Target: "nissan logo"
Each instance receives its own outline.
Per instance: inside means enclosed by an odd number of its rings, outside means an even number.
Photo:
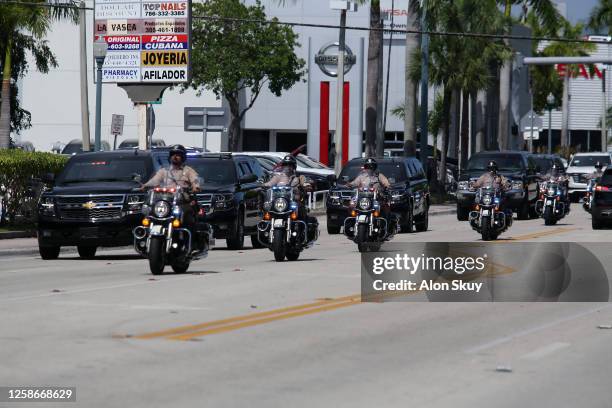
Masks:
[[[338,56],[339,44],[337,41],[323,46],[315,56],[315,62],[325,74],[331,77],[336,77],[337,75]],[[357,60],[351,49],[345,45],[344,66],[344,74],[348,73]]]

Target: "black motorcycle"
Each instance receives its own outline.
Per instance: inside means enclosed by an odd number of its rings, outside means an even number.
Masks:
[[[556,224],[558,220],[562,219],[569,211],[569,207],[562,199],[562,190],[563,186],[559,182],[550,181],[540,185],[540,189],[541,193],[540,198],[536,203],[536,210],[544,219],[545,225],[552,225]]]
[[[470,212],[469,217],[470,226],[481,235],[483,241],[488,241],[497,239],[499,235],[508,229],[512,224],[512,214],[501,209],[502,197],[501,189],[492,187],[480,188],[475,195],[475,210]]]
[[[588,183],[586,193],[583,199],[582,205],[584,210],[589,213],[591,213],[592,204],[593,198],[593,194],[596,184],[597,184],[596,179],[590,179]]]
[[[162,273],[166,265],[170,265],[176,273],[183,273],[187,271],[191,261],[206,257],[209,251],[214,245],[213,227],[208,224],[197,221],[199,215],[196,211],[196,224],[190,229],[183,226],[183,205],[196,199],[187,191],[179,187],[159,187],[150,190],[142,210],[144,217],[141,226],[136,227],[133,231],[134,239],[134,246],[137,252],[149,259],[149,264],[152,274],[157,275]]]
[[[263,220],[258,223],[258,239],[261,244],[273,251],[276,262],[282,262],[285,258],[289,261],[296,261],[303,250],[313,246],[318,237],[318,224],[304,222],[298,215],[300,208],[298,203],[294,197],[294,188],[287,186],[275,186],[267,190],[264,202],[264,213]]]
[[[381,215],[381,203],[379,193],[375,188],[363,188],[356,190],[349,206],[350,216],[345,219],[344,224],[344,232],[346,236],[358,245],[359,252],[375,251],[379,250],[383,242],[388,241],[392,238],[397,231],[397,223],[387,219]]]

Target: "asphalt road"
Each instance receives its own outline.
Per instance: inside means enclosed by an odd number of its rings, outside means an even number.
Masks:
[[[612,306],[604,303],[360,303],[360,258],[355,245],[342,236],[330,236],[323,232],[317,244],[294,263],[276,263],[268,249],[228,251],[220,244],[207,259],[195,262],[187,274],[149,275],[147,261],[134,255],[131,249],[104,250],[92,261],[80,260],[75,252],[64,252],[57,261],[42,261],[34,251],[35,240],[26,239],[0,243],[0,386],[76,386],[77,402],[49,406],[88,407],[308,407],[319,406],[346,407],[518,407],[612,407],[612,331],[597,327],[612,324]],[[591,231],[589,216],[578,205],[558,226],[544,227],[542,220],[518,221],[500,239],[515,241],[610,241],[611,230]],[[393,243],[416,241],[474,241],[480,238],[465,222],[458,222],[453,214],[431,217],[429,232],[397,235]],[[0,406],[47,406],[39,403],[4,404]]]

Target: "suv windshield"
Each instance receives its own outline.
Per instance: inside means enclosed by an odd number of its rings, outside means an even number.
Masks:
[[[386,176],[391,183],[399,182],[407,180],[406,172],[402,163],[398,162],[378,162],[378,171]],[[362,168],[362,163],[352,163],[343,168],[340,174],[340,180],[345,181],[345,182],[354,180],[358,175]]]
[[[536,165],[540,167],[540,172],[541,174],[545,174],[549,172],[552,167],[553,163],[553,160],[551,159],[539,157],[534,157],[534,159],[536,163]]]
[[[521,155],[513,154],[498,154],[496,155],[483,155],[473,156],[468,163],[467,170],[472,171],[481,171],[485,172],[488,164],[490,160],[496,161],[499,171],[518,171],[524,169],[524,164]]]
[[[207,159],[201,158],[197,159],[194,158],[188,159],[187,164],[194,169],[202,180],[202,187],[206,188],[206,185],[223,185],[236,183],[237,179],[235,166],[233,160],[222,160],[215,158]]]
[[[113,181],[128,181],[133,180],[134,173],[140,175],[142,180],[146,182],[145,177],[148,173],[147,168],[147,157],[118,157],[116,158],[91,158],[87,160],[70,161],[57,183],[64,184],[84,182]]]
[[[586,166],[593,167],[598,161],[605,166],[611,164],[609,155],[590,155],[586,156],[580,155],[582,156],[576,156],[571,160],[570,166]]]

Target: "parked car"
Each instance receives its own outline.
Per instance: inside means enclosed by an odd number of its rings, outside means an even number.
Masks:
[[[37,224],[39,252],[43,259],[57,259],[61,246],[77,246],[78,253],[83,258],[93,258],[99,246],[118,246],[131,245],[133,241],[132,230],[142,221],[142,207],[146,193],[134,190],[140,186],[139,182],[148,180],[153,172],[153,161],[150,152],[136,150],[128,151],[91,152],[73,155],[55,181],[51,175],[47,176],[45,181],[54,183],[53,188],[42,193],[38,206],[38,220]]]
[[[612,166],[608,166],[605,170],[600,180],[595,187],[593,191],[593,197],[591,206],[592,224],[592,229],[601,229],[605,224],[609,224],[612,220]]]
[[[262,183],[265,176],[264,171],[255,158],[239,154],[225,153],[206,153],[202,154],[187,154],[187,164],[196,170],[201,178],[202,191],[197,194],[198,202],[205,213],[203,221],[212,225],[214,230],[214,237],[220,239],[226,239],[228,249],[241,249],[244,244],[244,236],[250,236],[252,246],[257,249],[262,247],[257,238],[257,225],[260,219],[263,198],[262,191]]]
[[[83,152],[82,139],[73,139],[67,144],[62,148],[61,154],[66,155],[72,155]],[[101,151],[108,151],[112,150],[109,143],[103,140],[101,143]],[[95,143],[92,140],[90,143],[91,148],[93,149]]]
[[[424,170],[417,158],[409,157],[407,158],[384,158],[378,159],[378,170],[386,176],[391,184],[391,211],[399,216],[402,232],[412,232],[414,225],[418,231],[425,231],[428,226],[428,214],[430,203],[429,187]],[[335,185],[329,191],[326,204],[327,208],[327,230],[329,234],[338,234],[347,216],[350,202],[355,193],[355,189],[350,189],[346,186],[347,182],[354,179],[360,172],[365,159],[357,158],[348,162],[343,168]]]
[[[137,139],[124,139],[119,145],[117,149],[127,149],[138,148],[139,144],[139,140]],[[166,146],[165,141],[162,139],[153,139],[152,142],[152,146],[155,147],[162,147]]]
[[[486,172],[487,163],[492,160],[496,162],[500,173],[511,180],[511,189],[504,194],[507,206],[517,213],[518,219],[523,220],[539,217],[535,208],[538,197],[538,185],[539,177],[537,173],[537,165],[535,159],[529,153],[522,151],[483,151],[470,156],[466,169],[461,171],[457,189],[457,219],[466,222],[474,205],[475,191],[470,187],[473,182]]]
[[[322,175],[323,176],[328,176],[334,174],[334,170],[318,162],[314,162],[311,158],[302,154],[298,154],[296,157],[297,165],[296,171]],[[266,157],[272,159],[277,163],[290,153],[284,152],[241,152],[240,154],[257,157]]]
[[[572,201],[576,202],[586,194],[588,181],[586,177],[595,171],[594,165],[599,161],[604,167],[611,164],[611,154],[602,152],[590,152],[588,153],[577,153],[572,157],[568,166],[566,172],[569,177],[569,194]]]
[[[35,149],[32,143],[28,141],[22,141],[20,142],[15,142],[13,147],[27,152],[33,152],[36,150]]]
[[[303,175],[311,180],[313,183],[315,191],[324,191],[329,190],[330,186],[328,175],[317,172],[312,172],[310,168],[306,169],[302,168],[295,171],[297,175]],[[272,156],[252,156],[258,161],[268,175],[269,177],[273,172],[282,159],[282,157]]]

